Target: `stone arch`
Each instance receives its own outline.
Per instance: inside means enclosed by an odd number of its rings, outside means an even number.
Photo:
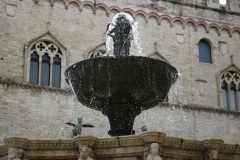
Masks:
[[[116,10],[117,12],[121,12],[121,9],[120,8],[116,6],[113,6],[109,8],[109,13],[112,11]]]
[[[173,25],[175,21],[176,22],[178,21],[182,24],[182,28],[185,29],[184,20],[182,18],[178,17],[174,17],[173,20]]]
[[[98,5],[97,3],[96,9],[102,8],[106,13],[107,16],[109,16],[110,12],[109,13],[109,9],[105,4],[99,3]]]
[[[209,43],[210,46],[213,47],[213,42],[208,38],[204,37],[200,39],[198,43],[201,41],[207,41],[205,42]]]
[[[232,32],[231,28],[230,28],[227,26],[223,26],[220,28],[220,32],[224,31],[222,30],[227,30],[228,34],[229,32],[229,37],[232,37]]]
[[[135,20],[136,17],[135,11],[133,11],[133,10],[129,8],[125,8],[121,11],[131,15]]]
[[[136,10],[138,11],[135,11],[135,16],[137,17],[139,15],[143,16],[145,20],[146,24],[148,21],[147,16],[145,12],[140,10]]]
[[[164,15],[160,16],[160,25],[161,23],[162,18],[163,19],[167,19],[168,20],[171,27],[173,27],[173,24],[172,17],[171,17],[168,15]]]
[[[77,4],[78,8],[79,6],[79,11],[82,11],[81,7],[82,9],[81,5],[81,2],[77,0],[69,0],[68,2],[67,0],[66,8],[68,8],[71,3],[73,3]]]
[[[232,30],[232,34],[234,32],[238,32],[236,33],[240,34],[240,28],[236,27],[235,26]]]
[[[208,32],[209,32],[211,28],[215,28],[217,31],[218,35],[220,35],[220,28],[217,24],[213,23],[211,23],[208,28]]]
[[[234,33],[238,34],[239,37],[240,35],[240,29],[236,27],[235,26],[232,30],[232,34],[234,35]]]
[[[94,47],[90,49],[88,49],[90,50],[86,52],[83,57],[85,58],[83,59],[87,59],[97,57],[103,56],[107,53],[106,49],[106,45],[105,42],[103,42]]]
[[[205,30],[207,34],[209,30],[207,23],[206,23],[202,21],[201,21],[197,23],[197,28],[201,26],[202,26],[206,29]]]
[[[197,23],[192,19],[188,19],[186,20],[185,21],[185,25],[184,23],[185,27],[188,23],[193,25],[195,32],[197,29]]]
[[[240,28],[236,27],[235,26],[232,30],[232,34],[234,32],[238,32],[240,35]]]
[[[149,20],[152,16],[157,22],[159,26],[160,24],[159,15],[153,12],[149,13],[147,16],[147,20]]]
[[[89,6],[92,10],[93,14],[94,12],[94,4],[93,3],[88,1],[84,1],[82,4],[82,8],[86,7],[84,6]]]

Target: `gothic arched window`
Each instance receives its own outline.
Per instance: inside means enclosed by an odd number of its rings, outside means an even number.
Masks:
[[[36,43],[31,47],[30,52],[30,58],[31,56],[30,63],[30,68],[29,81],[31,84],[35,84],[60,88],[61,84],[61,68],[62,54],[60,49],[53,43],[49,41],[41,41]]]
[[[207,41],[203,40],[201,40],[201,42],[200,40],[198,44],[199,50],[199,62],[210,63],[212,63],[211,51],[211,47],[209,43]]]
[[[232,71],[228,71],[224,73],[223,73],[221,78],[221,82],[222,100],[223,107],[225,110],[234,111],[239,111],[240,109],[240,74],[236,72]]]

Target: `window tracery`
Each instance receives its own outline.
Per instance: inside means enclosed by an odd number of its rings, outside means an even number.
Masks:
[[[239,111],[240,109],[240,74],[234,71],[227,71],[223,73],[221,79],[221,85],[222,101],[223,107],[225,110],[234,111]]]
[[[34,84],[59,88],[60,88],[61,84],[61,62],[63,58],[62,53],[58,46],[53,43],[49,41],[39,41],[32,46],[30,50],[30,58],[31,56],[30,62],[30,66],[29,83]]]
[[[96,50],[96,51],[91,53],[90,56],[90,58],[100,57],[105,56],[106,52],[106,50],[102,49],[98,50]]]

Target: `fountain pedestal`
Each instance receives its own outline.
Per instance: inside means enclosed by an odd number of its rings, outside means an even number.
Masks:
[[[111,104],[102,109],[102,113],[108,117],[110,124],[110,129],[108,133],[110,136],[114,136],[129,135],[135,134],[135,130],[134,132],[133,127],[135,117],[141,113],[141,109],[140,106],[133,105],[129,104]]]

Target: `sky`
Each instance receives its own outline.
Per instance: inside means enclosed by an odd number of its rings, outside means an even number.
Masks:
[[[225,5],[226,4],[226,0],[219,0],[220,4],[224,4]]]

